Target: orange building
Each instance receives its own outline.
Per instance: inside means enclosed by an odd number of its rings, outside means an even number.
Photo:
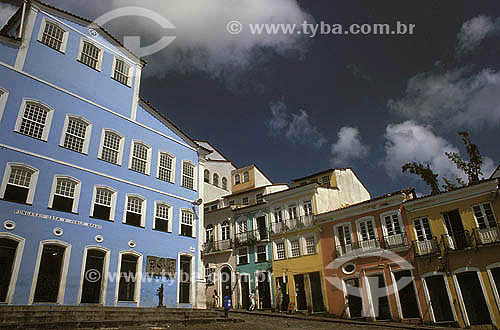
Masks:
[[[408,238],[408,226],[402,205],[404,201],[415,198],[414,189],[406,189],[382,196],[341,209],[317,215],[317,222],[320,227],[320,242],[325,275],[328,283],[326,292],[330,314],[345,318],[366,318],[374,320],[406,320],[406,322],[417,322],[422,318],[422,314],[413,276],[412,266],[408,261],[410,254],[410,242]]]

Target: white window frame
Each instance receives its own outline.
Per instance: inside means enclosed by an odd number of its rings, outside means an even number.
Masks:
[[[2,121],[3,115],[7,102],[9,94],[9,92],[5,89],[0,87],[0,122]]]
[[[500,268],[500,262],[496,262],[487,266],[486,265],[486,269],[491,288],[493,292],[497,306],[500,306],[500,287],[497,287],[493,277],[492,270],[496,268]]]
[[[242,183],[245,183],[250,181],[249,171],[244,171],[242,177]],[[245,181],[245,179],[246,175],[247,177]]]
[[[0,238],[13,240],[18,243],[14,259],[13,261],[10,280],[6,296],[6,300],[0,303],[10,305],[14,302],[13,301],[14,295],[16,287],[21,263],[25,244],[25,238],[11,233],[5,232],[0,232]]]
[[[287,247],[286,240],[282,239],[277,240],[273,241],[274,249],[273,247],[274,253],[274,260],[283,260],[287,259]],[[278,243],[283,243],[284,251],[284,257],[282,258],[278,258],[278,251],[277,247]]]
[[[405,319],[403,316],[403,312],[401,302],[400,295],[399,291],[401,290],[398,287],[397,282],[395,278],[395,274],[399,272],[405,271],[409,271],[411,275],[412,279],[412,282],[406,285],[412,285],[415,293],[417,305],[419,313],[419,317],[422,318],[422,311],[421,309],[419,297],[416,284],[416,279],[412,270],[413,269],[403,269],[405,268],[395,269],[389,268],[390,270],[391,280],[393,284],[394,288],[394,294],[396,301],[398,315],[401,320]],[[400,288],[402,289],[405,287]]]
[[[236,173],[234,177],[234,185],[240,184],[242,183],[241,178],[241,174],[237,173]],[[240,178],[239,179],[239,180],[237,183],[236,177]]]
[[[122,57],[115,56],[113,57],[113,61],[111,73],[110,77],[114,80],[125,86],[132,87],[133,75],[131,74],[133,71],[133,65],[126,60]],[[128,71],[127,78],[128,76],[127,83],[128,84],[123,84],[123,83],[115,79],[114,77],[116,66],[117,59],[118,60],[123,61],[128,67]]]
[[[246,206],[250,205],[249,202],[249,198],[247,195],[246,197],[242,197],[242,206]],[[245,204],[245,200],[246,198],[246,202]]]
[[[64,253],[63,260],[61,266],[61,274],[59,284],[59,289],[56,303],[60,305],[64,304],[65,291],[70,259],[71,251],[71,244],[58,240],[44,240],[40,241],[37,255],[35,265],[35,270],[32,281],[30,292],[28,299],[28,305],[32,305],[34,302],[34,298],[40,267],[43,249],[45,245],[58,245],[65,248]]]
[[[303,254],[304,256],[311,255],[315,255],[319,253],[319,248],[318,243],[319,243],[315,233],[311,233],[309,234],[305,234],[302,238],[302,248]],[[315,245],[315,252],[313,253],[308,253],[307,248],[307,239],[312,237],[314,239]]]
[[[273,220],[274,223],[281,223],[285,220],[284,217],[284,212],[285,212],[283,207],[281,206],[278,206],[274,207],[272,212]],[[281,218],[279,222],[277,221],[276,212],[279,211],[280,217]]]
[[[142,141],[137,140],[133,139],[131,144],[129,158],[128,169],[140,174],[149,175],[150,175],[151,166],[151,162],[152,148],[151,146]],[[132,169],[132,163],[134,148],[135,144],[140,144],[147,148],[147,150],[146,171],[145,173],[139,172]]]
[[[93,69],[95,68],[93,68],[82,62],[82,54],[84,43],[85,42],[92,44],[96,48],[100,49],[99,56],[96,68],[95,69],[96,70],[100,72],[102,68],[103,59],[104,49],[101,47],[95,42],[87,38],[83,37],[80,40],[80,41],[77,60],[88,68]]]
[[[385,217],[390,216],[391,218],[391,224],[392,222],[392,216],[396,213],[397,217],[399,223],[401,234],[405,233],[405,229],[403,225],[402,218],[399,210],[391,210],[393,211],[388,211],[381,214],[380,215],[380,221],[381,223],[384,236],[389,236],[385,220]],[[399,234],[392,234],[395,235],[401,235]]]
[[[226,177],[222,177],[221,182],[221,188],[227,191],[228,189],[228,181]],[[1,120],[1,116],[0,118]]]
[[[378,236],[377,229],[374,217],[372,216],[368,216],[356,220],[356,227],[358,243],[364,241],[361,232],[361,223],[367,221],[371,221],[372,223],[373,228],[375,237],[374,238],[370,238],[369,240],[373,239],[378,240],[379,237]]]
[[[193,210],[186,208],[180,208],[179,210],[179,214],[178,235],[182,237],[190,237],[188,236],[181,236],[182,216],[182,212],[188,212],[192,214],[193,215],[192,232],[192,238],[196,238],[197,236],[197,222],[196,215],[193,211]]]
[[[220,224],[220,239],[223,240],[227,240],[231,239],[231,224],[229,220],[225,220],[221,223]],[[223,238],[223,227],[222,227],[224,223],[227,223],[228,227],[228,234],[226,239]]]
[[[302,214],[297,214],[299,215],[306,216],[306,210],[305,205],[306,203],[310,204],[311,208],[311,214],[307,215],[310,216],[311,216],[315,214],[314,205],[312,197],[310,198],[300,200],[300,210],[298,210],[298,212],[302,211]]]
[[[448,297],[449,302],[451,310],[453,315],[454,321],[457,321],[457,316],[454,301],[453,301],[448,280],[448,278],[445,273],[439,272],[431,272],[421,275],[421,280],[427,305],[429,309],[431,318],[433,323],[440,324],[436,321],[435,316],[428,287],[427,288],[426,277],[439,276],[443,278]]]
[[[49,208],[52,208],[53,201],[56,189],[58,179],[64,179],[73,181],[76,183],[74,195],[74,200],[72,210],[73,213],[78,213],[78,209],[81,190],[81,181],[73,177],[65,175],[56,175],[58,174],[54,175],[48,205]]]
[[[156,222],[157,206],[160,205],[167,206],[168,208],[168,232],[171,233],[172,233],[173,213],[173,206],[168,203],[164,201],[155,201],[154,204],[153,224],[153,229],[157,229],[155,227]]]
[[[466,272],[475,272],[476,276],[477,276],[482,290],[481,290],[486,303],[487,308],[490,316],[491,321],[494,322],[495,316],[492,310],[490,303],[490,297],[487,293],[483,278],[482,273],[480,269],[475,267],[462,267],[452,272],[452,277],[455,288],[456,293],[458,297],[459,304],[466,326],[469,327],[471,326],[469,318],[459,283],[457,277],[458,274]]]
[[[116,131],[111,129],[103,128],[101,134],[100,145],[98,153],[98,158],[102,160],[104,159],[102,157],[104,145],[105,135],[108,132],[117,135],[120,139],[119,148],[118,152],[117,163],[115,163],[107,162],[109,163],[121,166],[123,157],[124,143],[125,139],[123,135]]]
[[[51,126],[52,120],[54,113],[54,109],[42,102],[37,100],[31,99],[23,99],[19,110],[18,115],[15,126],[14,131],[31,138],[36,139],[38,138],[27,135],[20,132],[21,125],[23,120],[25,110],[28,103],[34,103],[41,107],[45,108],[48,111],[46,116],[46,120],[42,134],[41,140],[47,142]]]
[[[192,190],[196,191],[198,190],[198,169],[195,163],[189,160],[183,160],[181,166],[181,186],[187,189],[191,190],[191,189],[192,188],[185,187],[182,185],[184,173],[184,163],[187,163],[193,166],[193,188]]]
[[[39,170],[27,164],[10,162],[6,164],[3,178],[2,183],[0,187],[0,199],[3,199],[5,194],[6,188],[9,183],[8,183],[12,169],[12,167],[18,167],[25,168],[30,171],[32,171],[30,182],[28,195],[27,197],[26,204],[33,204],[34,197],[37,185],[39,174]]]
[[[344,244],[347,246],[347,243],[343,242],[341,242],[339,237],[338,234],[338,228],[348,226],[349,230],[350,240],[351,249],[354,249],[354,237],[352,229],[352,223],[350,222],[342,222],[342,223],[335,224],[333,228],[335,241],[335,249],[336,249]],[[341,254],[340,252],[339,254],[337,250],[338,255],[342,255]],[[344,234],[345,236],[345,231]]]
[[[100,185],[94,185],[93,192],[91,207],[89,216],[91,217],[93,216],[95,201],[96,203],[97,191],[99,189],[105,189],[111,192],[112,193],[111,198],[110,213],[110,217],[109,221],[114,221],[115,219],[115,213],[117,200],[117,196],[118,194],[116,190],[108,186]]]
[[[496,219],[495,211],[491,202],[487,201],[479,203],[478,203],[471,206],[471,210],[474,216],[475,222],[478,229],[480,227],[479,224],[478,220],[474,211],[474,207],[480,207],[482,213],[484,217],[486,228],[492,228],[490,225],[486,215],[486,213],[484,209],[484,204],[489,204],[490,208],[491,208],[494,221],[497,225],[498,227],[497,217]]]
[[[428,241],[427,237],[427,233],[423,225],[423,221],[424,217],[428,221],[429,225],[431,239],[432,241],[433,235],[432,230],[431,221],[428,216],[423,216],[418,218],[412,219],[412,225],[415,236],[415,240],[418,241],[419,241],[418,236],[418,234],[415,227],[415,223],[416,221],[420,222],[420,224],[423,230],[424,240],[422,241]]]
[[[172,164],[170,181],[161,181],[166,182],[175,183],[176,167],[176,157],[172,154],[169,152],[161,150],[159,150],[157,154],[157,157],[156,176],[159,180],[160,172],[160,163],[161,155],[164,154],[172,158]]]
[[[255,250],[254,257],[255,263],[258,263],[258,247],[262,247],[263,246],[265,247],[265,251],[266,257],[264,261],[259,261],[262,262],[267,262],[269,261],[268,250],[268,244],[258,244],[260,245],[255,245]]]
[[[128,250],[126,251],[120,251],[118,261],[117,270],[118,278],[115,286],[115,290],[114,307],[118,306],[119,286],[119,281],[121,280],[120,276],[121,272],[121,266],[122,256],[125,254],[129,254],[133,255],[137,257],[137,261],[136,278],[134,292],[134,301],[131,302],[129,301],[125,303],[136,303],[136,307],[139,307],[140,301],[142,278],[143,258],[142,254],[132,250]]]
[[[247,246],[244,246],[236,248],[236,257],[237,265],[245,265],[250,264],[249,247]],[[239,251],[242,249],[246,249],[246,251],[247,263],[243,264],[240,263],[240,255]]]
[[[141,228],[145,228],[145,223],[147,207],[147,199],[142,196],[138,194],[132,193],[128,193],[126,196],[124,206],[123,218],[122,223],[126,224],[128,208],[128,199],[131,198],[137,198],[141,200],[142,200],[141,211]]]
[[[293,236],[295,237],[291,237],[286,240],[286,247],[288,251],[287,251],[286,255],[290,258],[297,258],[301,257],[305,255],[302,244],[302,240],[300,236]],[[298,241],[299,247],[299,255],[297,256],[293,256],[292,249],[292,241]]]
[[[47,19],[47,17],[43,17],[41,22],[40,29],[37,36],[37,41],[50,48],[60,52],[64,54],[66,53],[67,43],[68,43],[69,31],[60,24],[59,24],[52,20]],[[43,34],[45,30],[47,23],[48,22],[56,26],[62,30],[63,30],[63,37],[61,47],[59,50],[53,48],[49,46],[42,42],[43,38]]]
[[[69,124],[69,120],[72,119],[79,121],[81,121],[87,125],[85,133],[83,148],[81,152],[83,154],[88,155],[88,151],[90,143],[92,127],[92,123],[83,117],[78,115],[70,114],[66,114],[65,120],[62,133],[61,136],[59,145],[64,148],[75,152],[79,152],[78,151],[64,147],[65,138],[67,133],[67,129]]]

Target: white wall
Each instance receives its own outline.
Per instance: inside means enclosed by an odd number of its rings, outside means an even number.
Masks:
[[[232,164],[228,162],[222,162],[206,161],[205,168],[210,171],[210,183],[208,184],[204,182],[204,179],[202,179],[204,183],[204,193],[203,200],[206,202],[210,202],[219,199],[223,196],[231,194],[231,171],[235,168]],[[213,186],[213,174],[216,173],[219,175],[219,187]],[[227,180],[228,190],[222,189],[222,179],[224,176]],[[204,178],[204,172],[201,177]]]

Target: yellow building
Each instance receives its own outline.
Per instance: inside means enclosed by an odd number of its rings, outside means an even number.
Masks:
[[[404,204],[410,227],[409,235],[413,241],[413,261],[424,321],[431,323],[444,323],[457,324],[462,327],[481,326],[495,326],[500,329],[499,297],[500,281],[500,232],[497,220],[500,213],[499,184],[498,179],[489,179],[463,188],[406,202]]]
[[[294,187],[286,190],[265,195],[264,199],[268,202],[271,222],[271,233],[273,260],[274,287],[275,307],[280,310],[287,310],[290,302],[296,311],[323,312],[328,309],[326,295],[326,284],[323,272],[324,268],[319,240],[319,229],[315,224],[315,215],[370,199],[369,193],[353,171],[349,169],[333,169],[311,175],[305,178],[293,180]]]

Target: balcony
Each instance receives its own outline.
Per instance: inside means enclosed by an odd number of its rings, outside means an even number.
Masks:
[[[361,249],[366,250],[377,248],[381,247],[380,246],[380,243],[378,239],[366,239],[368,240],[364,240],[357,242],[357,248]]]
[[[314,215],[305,215],[307,216],[302,216],[295,218],[285,220],[281,222],[276,222],[272,223],[272,234],[279,234],[292,231],[299,230],[305,228],[310,227],[314,225]]]
[[[226,239],[228,240],[211,241],[204,243],[203,248],[203,254],[219,252],[229,250],[233,249],[232,248],[232,240],[230,239]]]
[[[447,253],[450,251],[465,250],[473,247],[472,238],[469,232],[467,230],[458,233],[448,234],[443,234],[441,240],[444,247],[445,252]]]
[[[414,241],[412,242],[412,246],[415,256],[423,256],[428,255],[439,254],[441,253],[437,237],[432,237],[432,239],[428,239],[421,241]]]
[[[253,244],[259,241],[269,240],[269,233],[267,229],[268,228],[263,228],[259,230],[254,230],[235,234],[235,247]]]
[[[353,243],[349,244],[339,245],[336,246],[336,256],[339,257],[352,251],[355,249],[356,249],[356,245]]]
[[[385,249],[391,249],[406,248],[408,247],[408,243],[407,239],[406,234],[407,233],[403,232],[402,233],[391,235],[384,236],[382,239],[382,244]]]
[[[498,224],[496,227],[482,228],[477,228],[473,229],[473,237],[475,241],[476,246],[489,245],[489,244],[500,243],[500,230],[498,226]]]

